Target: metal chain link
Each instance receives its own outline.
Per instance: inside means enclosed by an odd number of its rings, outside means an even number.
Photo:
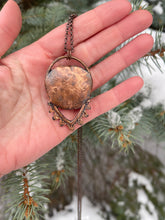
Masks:
[[[72,55],[70,54],[74,52],[74,43],[73,36],[74,38],[73,33],[73,21],[75,17],[76,19],[77,15],[78,14],[71,14],[69,18],[66,26],[66,30],[64,44],[64,51],[68,54],[68,58],[69,57]]]

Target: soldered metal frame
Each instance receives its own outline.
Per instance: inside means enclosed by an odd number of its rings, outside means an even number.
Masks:
[[[74,130],[75,123],[76,124],[82,125],[83,123],[83,122],[82,118],[87,117],[89,116],[86,111],[86,110],[91,109],[90,104],[89,106],[90,100],[91,99],[87,99],[82,105],[79,111],[75,117],[71,120],[65,117],[62,113],[57,106],[50,101],[49,100],[48,104],[51,108],[49,111],[49,112],[54,114],[52,118],[54,120],[60,120],[60,126],[62,126],[67,125],[70,130]],[[47,73],[48,74],[51,72],[55,64],[59,61],[63,59],[71,60],[71,59],[75,60],[81,64],[87,72],[91,75],[91,74],[88,67],[87,66],[83,61],[76,57],[71,55],[71,53],[67,53],[67,55],[61,56],[56,58],[49,67]],[[91,79],[91,88],[93,85],[92,76]]]

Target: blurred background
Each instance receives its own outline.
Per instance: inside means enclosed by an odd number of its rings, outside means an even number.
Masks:
[[[165,220],[165,120],[165,33],[165,1],[149,0],[143,1],[131,0],[133,11],[143,9],[149,10],[153,15],[153,24],[145,32],[150,33],[154,37],[155,43],[151,52],[141,59],[120,73],[107,83],[92,94],[93,97],[110,89],[132,75],[139,75],[143,77],[145,83],[143,89],[133,97],[112,110],[94,120],[83,127],[82,177],[83,207],[83,219],[99,220],[104,219],[111,220]],[[77,135],[74,131],[65,141],[38,160],[28,166],[7,175],[1,179],[0,186],[0,220],[10,220],[14,219],[18,220],[31,219],[47,220],[76,219],[76,195],[77,187],[76,183],[77,173],[76,155],[77,151]],[[35,41],[54,28],[67,21],[69,15],[73,12],[81,14],[108,1],[105,0],[100,1],[96,0],[18,0],[17,2],[21,8],[23,20],[23,24],[20,34],[10,49],[5,56]],[[114,53],[129,42],[127,41],[116,49],[110,52],[98,62]],[[6,1],[0,0],[0,9]]]

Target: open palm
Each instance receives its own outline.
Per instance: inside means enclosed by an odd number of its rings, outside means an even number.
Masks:
[[[55,58],[63,54],[63,47],[65,31],[65,25],[61,25],[34,43],[2,59],[0,63],[0,174],[3,175],[13,170],[24,166],[40,157],[67,137],[71,132],[66,126],[60,127],[58,122],[52,120],[51,116],[48,112],[48,107],[47,103],[48,99],[45,89],[44,82],[45,75],[48,67]],[[74,37],[75,50],[74,55],[83,60],[89,66],[94,63],[107,53],[131,37],[147,28],[152,23],[152,16],[148,11],[141,10],[131,13],[131,4],[126,0],[113,0],[92,10],[76,18],[74,22],[74,26],[75,38]],[[151,36],[147,34],[142,34],[133,40],[119,51],[95,66],[91,68],[93,80],[93,90],[101,86],[122,70],[151,50],[153,44],[153,40]],[[89,121],[119,104],[134,95],[143,85],[143,80],[139,77],[132,77],[109,91],[92,99],[91,102],[91,110],[88,110],[89,117],[84,119],[84,123]],[[9,0],[0,13],[0,56],[2,56],[10,47],[20,31],[21,25],[21,14],[18,6],[13,0]]]

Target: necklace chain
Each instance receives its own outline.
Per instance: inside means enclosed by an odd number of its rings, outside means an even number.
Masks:
[[[66,27],[65,37],[64,46],[64,50],[70,57],[71,53],[75,52],[74,51],[74,47],[73,32],[73,21],[75,17],[76,19],[77,15],[78,14],[71,14],[68,20]]]

